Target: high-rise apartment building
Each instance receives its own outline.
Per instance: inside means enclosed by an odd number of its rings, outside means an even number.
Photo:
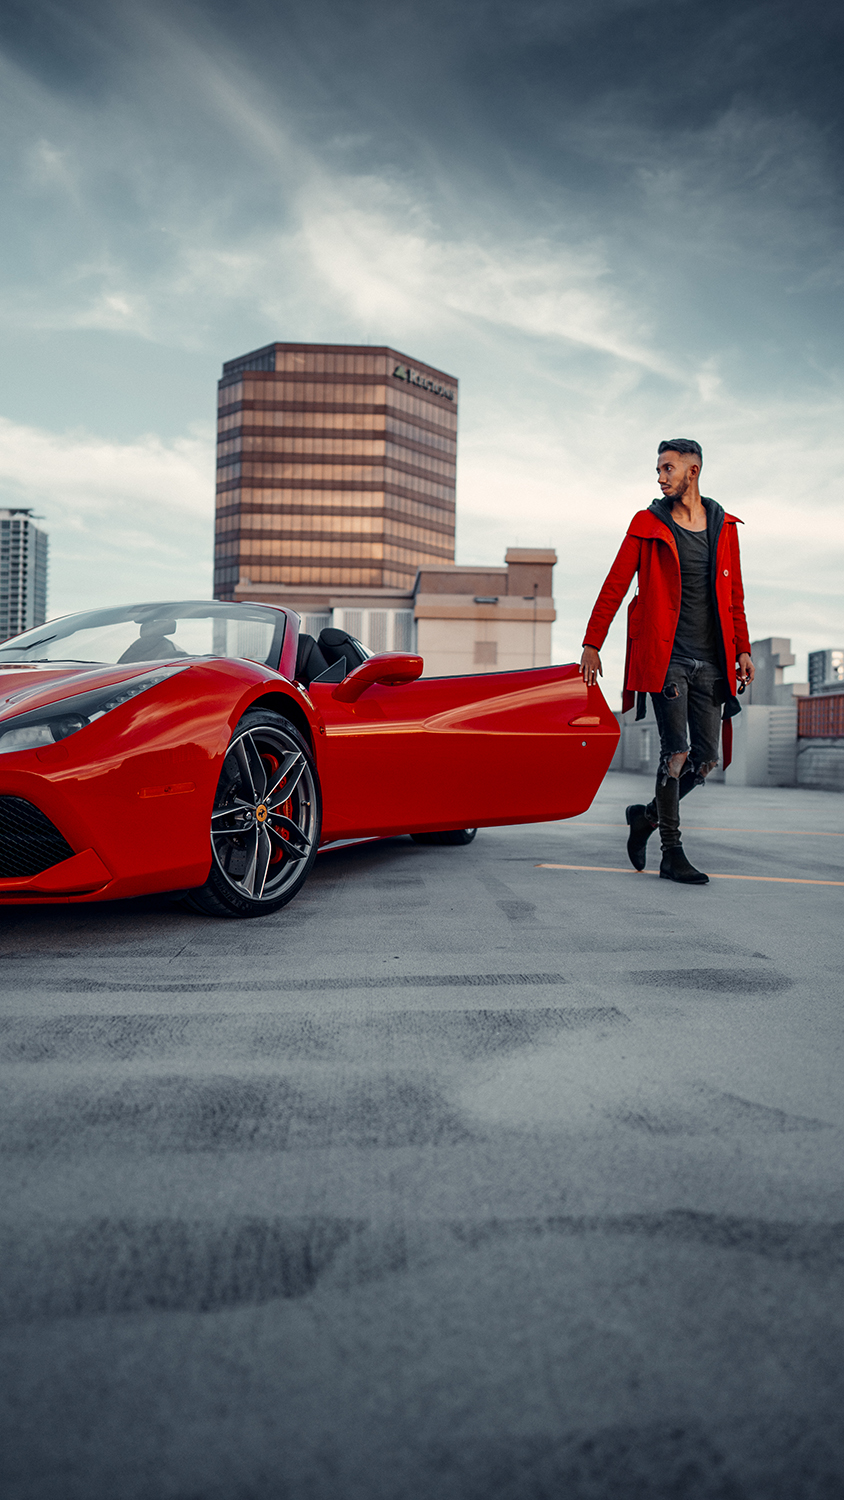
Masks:
[[[831,648],[808,653],[808,664],[810,692],[813,696],[820,693],[839,692],[844,691],[844,649]]]
[[[458,386],[455,378],[387,347],[277,343],[225,363],[219,385],[215,597],[261,598],[309,612],[314,624],[330,622],[339,607],[362,616],[405,613],[418,567],[454,561],[456,448]],[[404,644],[392,626],[384,636],[385,647]]]
[[[25,508],[0,509],[0,641],[44,623],[46,616],[48,535],[32,518],[32,510]]]

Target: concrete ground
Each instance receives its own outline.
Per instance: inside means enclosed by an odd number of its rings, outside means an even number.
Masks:
[[[426,848],[404,839],[324,855],[303,894],[277,917],[244,924],[188,916],[160,900],[0,913],[3,1376],[3,1500],[545,1500],[829,1500],[844,1495],[842,972],[844,798],[833,793],[708,787],[683,804],[689,856],[721,877],[704,889],[681,888],[626,869],[622,808],[650,791],[640,778],[611,774],[591,811],[572,823],[483,831],[469,848]]]

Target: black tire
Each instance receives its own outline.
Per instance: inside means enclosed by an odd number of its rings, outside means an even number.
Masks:
[[[428,833],[416,833],[411,835],[412,839],[419,844],[428,845],[467,845],[473,841],[477,833],[477,828]]]
[[[257,917],[277,911],[297,895],[312,868],[319,845],[322,812],[319,782],[314,759],[304,738],[290,722],[270,710],[255,709],[246,713],[235,729],[221,770],[211,821],[212,866],[206,885],[189,893],[188,904],[205,914],[228,917]]]

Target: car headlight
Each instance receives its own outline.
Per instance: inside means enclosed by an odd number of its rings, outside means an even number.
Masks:
[[[66,738],[168,678],[185,669],[188,664],[179,664],[148,672],[118,684],[65,698],[0,722],[0,754],[48,745]]]

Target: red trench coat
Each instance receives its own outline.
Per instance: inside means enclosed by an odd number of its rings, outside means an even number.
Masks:
[[[681,594],[681,576],[677,545],[669,527],[649,509],[636,513],[599,595],[585,632],[584,643],[600,650],[612,622],[637,571],[639,588],[628,609],[627,642],[622,712],[633,706],[636,692],[660,692],[664,684],[679,617]],[[741,652],[751,653],[745,612],[737,530],[740,519],[725,513],[716,548],[716,598],[718,617],[725,648],[728,695],[734,697],[736,690],[736,658]],[[724,766],[729,765],[731,754],[731,724],[725,719],[723,736]]]

